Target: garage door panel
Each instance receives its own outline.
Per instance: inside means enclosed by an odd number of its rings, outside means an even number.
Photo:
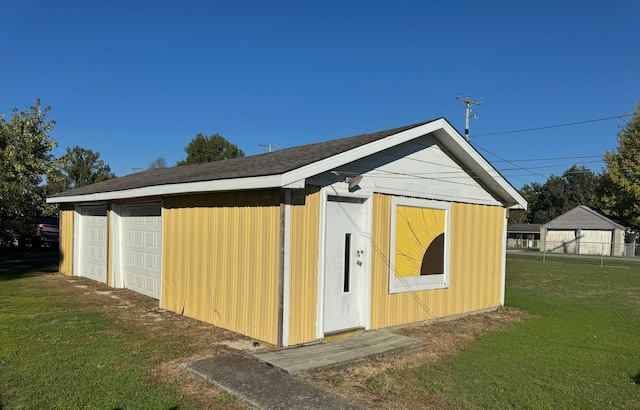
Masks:
[[[600,255],[602,254],[607,255],[611,254],[612,231],[581,230],[580,249],[580,254]]]
[[[574,230],[548,230],[546,238],[546,249],[548,252],[571,253],[576,253],[576,236]]]
[[[126,287],[149,296],[159,299],[161,290],[161,254],[162,248],[161,215],[161,209],[159,205],[129,206],[124,208],[122,220],[123,242],[122,246],[124,282]]]
[[[84,207],[80,209],[80,233],[78,241],[80,250],[79,271],[76,273],[80,276],[87,277],[101,282],[106,283],[107,279],[107,226],[106,207]]]

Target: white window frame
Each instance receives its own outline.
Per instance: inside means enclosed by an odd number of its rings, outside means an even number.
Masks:
[[[398,197],[393,197],[391,204],[391,225],[389,277],[389,293],[393,294],[397,293],[448,288],[450,275],[450,257],[451,207],[451,203],[446,202],[414,198]],[[444,234],[445,238],[444,249],[444,253],[443,274],[407,277],[396,277],[395,272],[396,236],[396,222],[397,206],[406,206],[427,209],[445,210],[445,221]]]

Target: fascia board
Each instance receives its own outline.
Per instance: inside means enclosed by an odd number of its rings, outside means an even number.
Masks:
[[[340,166],[379,152],[435,131],[442,128],[446,121],[442,119],[439,119],[428,123],[399,133],[370,143],[296,169],[283,174],[282,180],[283,185],[312,177]]]
[[[274,188],[282,186],[282,180],[281,175],[272,175],[268,176],[219,180],[152,186],[119,191],[106,192],[90,194],[47,198],[47,203],[72,203],[92,201],[101,201],[116,200],[145,197],[193,193],[223,191],[231,191],[249,189]]]
[[[442,138],[436,133],[436,138],[466,166],[473,171],[478,171],[479,179],[488,187],[500,194],[501,199],[508,199],[510,203],[506,205],[511,209],[527,209],[527,202],[517,190],[481,155],[446,121],[441,129],[448,134],[448,138]]]
[[[401,132],[397,134],[308,165],[286,173],[282,177],[283,186],[298,181],[306,179],[359,159],[398,145],[427,134],[433,133],[440,143],[461,161],[466,166],[471,170],[478,171],[482,182],[496,193],[503,202],[506,198],[508,207],[514,209],[526,209],[527,205],[526,201],[513,186],[506,181],[493,166],[486,161],[445,119],[439,119],[423,125]]]

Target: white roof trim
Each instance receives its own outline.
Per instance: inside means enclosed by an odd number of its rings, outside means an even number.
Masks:
[[[160,185],[126,190],[70,196],[47,198],[47,203],[73,203],[91,201],[102,201],[123,199],[165,195],[237,190],[249,189],[272,188],[281,186],[281,175],[270,176],[230,179],[185,183]]]
[[[311,177],[331,170],[340,166],[412,140],[421,136],[432,133],[441,144],[466,166],[479,175],[478,179],[486,186],[490,188],[493,195],[498,191],[502,190],[506,195],[498,196],[503,201],[508,197],[513,201],[506,205],[512,209],[526,209],[527,202],[514,187],[501,176],[498,171],[468,143],[445,119],[439,119],[428,123],[370,143],[288,172],[282,175],[283,184]]]
[[[472,171],[477,171],[473,165],[476,164],[480,166],[482,172],[477,173],[480,179],[495,195],[495,191],[503,190],[509,197],[513,199],[513,203],[506,204],[511,209],[527,209],[527,202],[524,198],[496,169],[465,140],[463,136],[456,131],[446,120],[438,120],[443,122],[442,129],[450,135],[451,141],[455,143],[454,147],[450,147],[445,139],[438,138],[438,140],[460,160]],[[461,155],[459,151],[456,147],[463,150],[465,155]],[[500,199],[506,199],[502,196]]]
[[[377,153],[427,134],[432,134],[442,146],[470,170],[477,173],[479,181],[488,188],[490,192],[508,207],[514,209],[526,209],[527,202],[511,184],[506,181],[444,118],[427,123],[350,150],[279,175],[218,180],[161,185],[109,192],[70,196],[47,198],[47,203],[74,203],[84,201],[102,201],[165,195],[236,190],[270,188],[303,188],[306,179],[331,170],[364,157]]]

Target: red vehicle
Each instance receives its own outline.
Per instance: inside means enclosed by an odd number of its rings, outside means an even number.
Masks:
[[[57,245],[59,240],[59,218],[54,216],[41,216],[39,222],[37,229],[37,238],[41,245],[42,244]]]

